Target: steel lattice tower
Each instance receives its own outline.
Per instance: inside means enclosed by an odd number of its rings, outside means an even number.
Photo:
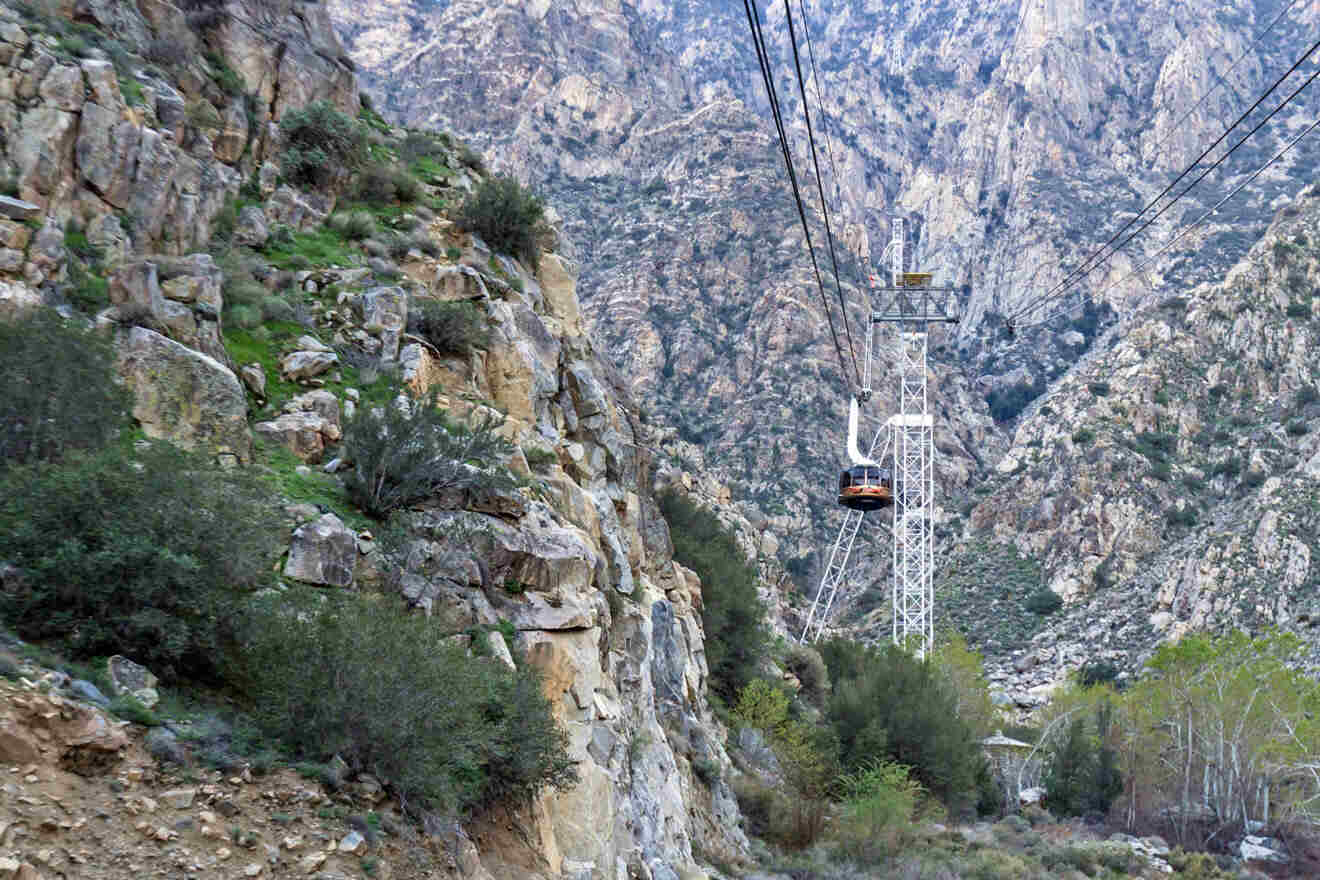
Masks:
[[[880,307],[872,313],[868,322],[865,377],[862,398],[870,395],[871,362],[875,323],[898,324],[895,364],[898,384],[898,410],[876,434],[870,448],[871,454],[884,442],[881,460],[891,450],[894,463],[892,637],[896,644],[909,645],[922,656],[928,655],[933,643],[934,597],[934,538],[933,531],[934,485],[933,415],[930,410],[927,378],[928,324],[957,321],[953,288],[931,288],[929,274],[904,272],[904,235],[902,218],[894,218],[888,251],[892,260],[891,286],[872,288],[880,298]],[[849,510],[832,550],[800,641],[814,641],[821,635],[840,589],[846,584],[851,553],[864,513]]]

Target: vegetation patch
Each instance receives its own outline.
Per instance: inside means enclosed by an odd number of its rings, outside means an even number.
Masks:
[[[465,813],[504,799],[524,800],[546,787],[570,787],[577,778],[565,733],[556,725],[535,667],[523,662],[515,672],[490,659],[471,657],[422,615],[408,615],[399,601],[381,596],[326,595],[312,590],[298,590],[261,602],[258,620],[245,635],[244,670],[257,704],[259,722],[300,760],[322,762],[337,754],[354,770],[388,780],[412,815]]]

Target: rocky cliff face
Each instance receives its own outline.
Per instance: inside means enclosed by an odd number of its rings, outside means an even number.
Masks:
[[[1013,445],[969,515],[968,536],[1009,545],[1040,566],[1038,580],[1065,600],[1065,610],[1033,634],[1027,629],[1001,646],[1020,676],[1002,678],[1022,691],[1049,683],[1086,662],[1110,662],[1131,669],[1159,640],[1197,629],[1280,627],[1298,632],[1312,651],[1298,662],[1318,663],[1316,553],[1320,543],[1316,504],[1320,446],[1314,434],[1319,407],[1315,312],[1320,195],[1312,185],[1286,205],[1263,238],[1220,282],[1195,287],[1133,314],[1118,331],[1047,394],[1017,428]]]
[[[6,245],[0,318],[50,304],[72,313],[66,297],[77,248],[96,247],[103,257],[110,303],[96,318],[119,342],[121,375],[135,393],[134,415],[146,432],[213,455],[221,465],[278,469],[277,449],[302,461],[280,479],[341,507],[288,503],[292,542],[281,575],[329,589],[381,585],[379,551],[359,514],[342,507],[342,487],[332,472],[314,472],[342,435],[342,420],[370,402],[359,366],[420,393],[435,390],[454,418],[498,417],[515,448],[506,465],[522,482],[516,491],[435,498],[408,514],[413,554],[399,586],[419,612],[510,664],[515,654],[540,668],[582,781],[575,787],[483,819],[449,837],[450,872],[462,877],[695,877],[697,860],[745,861],[748,846],[728,784],[724,732],[706,703],[700,581],[673,561],[669,533],[652,494],[656,454],[627,382],[596,349],[577,301],[578,264],[567,255],[546,252],[534,268],[495,254],[432,211],[370,219],[408,229],[414,237],[393,262],[367,258],[370,242],[281,274],[265,245],[272,232],[292,248],[334,211],[334,197],[299,191],[278,181],[278,119],[316,99],[358,115],[356,79],[320,4],[233,2],[189,11],[144,0],[0,8],[7,90],[0,94],[3,153],[18,198],[4,200]],[[448,357],[406,331],[409,312],[435,300],[471,302],[489,331],[489,344],[464,357]],[[282,285],[298,305],[296,330],[248,327],[239,337],[219,323],[234,270],[266,297]],[[423,188],[432,205],[454,204],[476,181],[441,138],[435,160],[452,171]],[[223,267],[208,252],[220,215],[242,187],[244,199]],[[377,123],[372,146],[393,156],[405,134]],[[511,622],[515,646],[492,630]]]
[[[569,4],[378,0],[365,4],[331,3],[332,13],[380,106],[403,120],[444,123],[489,148],[493,163],[554,194],[582,265],[585,312],[641,400],[682,439],[701,447],[724,483],[771,525],[781,557],[808,583],[836,521],[829,503],[829,476],[841,457],[844,389],[809,272],[741,9],[713,3],[585,2]],[[956,497],[995,462],[1005,443],[982,402],[989,392],[1034,394],[1065,373],[1090,344],[1109,307],[1124,314],[1153,296],[1222,273],[1255,240],[1277,198],[1294,191],[1318,155],[1307,142],[1195,239],[1165,255],[1144,275],[1124,279],[1136,260],[1277,148],[1302,120],[1295,105],[1195,193],[1088,285],[1104,303],[1087,315],[1079,308],[1010,341],[1000,319],[1045,291],[1158,189],[1303,50],[1315,11],[1295,9],[1257,44],[1251,42],[1283,7],[1277,3],[985,3],[893,4],[848,0],[808,8],[829,134],[823,174],[840,238],[863,263],[878,262],[892,214],[903,214],[914,231],[912,264],[961,289],[965,320],[954,334],[936,340],[933,373],[941,418],[941,493]],[[800,170],[809,168],[782,7],[767,3],[763,12]],[[863,294],[849,289],[852,328],[861,327]],[[1195,105],[1218,76],[1227,86]],[[882,397],[874,413],[883,419],[893,402]],[[866,271],[845,267],[854,286]]]

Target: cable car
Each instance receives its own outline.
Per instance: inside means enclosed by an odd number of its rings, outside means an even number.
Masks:
[[[891,471],[887,468],[871,465],[855,465],[842,471],[839,480],[838,504],[855,510],[870,511],[890,506],[894,503]]]
[[[848,454],[852,465],[842,471],[839,478],[838,503],[851,509],[868,511],[890,506],[894,503],[892,472],[861,453],[858,446],[859,401],[854,396],[850,403],[848,437]]]

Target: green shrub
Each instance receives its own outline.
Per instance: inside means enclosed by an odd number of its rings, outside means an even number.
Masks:
[[[664,517],[668,523],[676,560],[697,573],[703,585],[703,620],[707,658],[711,677],[710,689],[729,704],[733,704],[739,694],[757,675],[757,668],[764,654],[767,637],[763,626],[765,610],[758,596],[756,569],[750,565],[734,538],[712,513],[698,507],[685,497],[671,492],[662,495],[659,500]]]
[[[919,659],[893,644],[871,649],[845,640],[833,639],[820,646],[834,689],[826,716],[838,741],[842,766],[852,773],[865,767],[869,761],[881,758],[909,766],[918,782],[943,802],[954,818],[971,814],[979,798],[978,779],[984,765],[977,731],[960,714],[958,706],[959,693],[931,662]]]
[[[226,322],[232,326],[247,330],[253,329],[261,325],[263,318],[262,309],[256,305],[236,305],[226,310]]]
[[[123,653],[143,662],[164,678],[216,675],[229,626],[233,622],[236,592],[267,580],[275,539],[281,533],[265,490],[244,474],[223,474],[161,442],[131,453],[115,445],[96,455],[71,456],[60,466],[38,465],[13,468],[0,483],[0,556],[25,571],[25,588],[0,596],[0,611],[24,639],[61,639],[75,658]]]
[[[260,313],[262,322],[294,322],[296,317],[295,309],[288,301],[278,296],[268,296],[261,302]]]
[[[472,658],[422,615],[407,615],[399,602],[383,597],[329,596],[307,589],[263,600],[245,641],[245,667],[264,727],[299,757],[319,762],[339,754],[352,769],[386,780],[411,811],[465,812],[508,799],[527,799],[543,788],[568,786],[576,781],[576,770],[567,752],[568,738],[556,724],[535,669],[525,662],[512,672],[494,660]]]
[[[817,707],[823,707],[829,695],[830,686],[827,669],[819,653],[812,647],[795,643],[790,646],[784,665],[801,683],[800,695]]]
[[[452,262],[456,262],[462,257],[462,252],[459,248],[452,246],[447,247],[445,252],[446,258]]]
[[[1109,383],[1104,381],[1089,382],[1087,388],[1093,396],[1100,397],[1108,396],[1111,390]]]
[[[1314,385],[1304,385],[1296,392],[1294,400],[1294,405],[1299,408],[1304,407],[1312,403],[1320,401],[1320,393]]]
[[[298,185],[324,187],[362,166],[366,158],[366,134],[361,126],[326,101],[318,101],[286,114],[280,122],[280,130],[285,149],[280,158],[281,169],[285,178]]]
[[[558,455],[552,450],[537,447],[523,448],[524,456],[530,468],[537,471],[545,471],[558,462]]]
[[[846,856],[861,861],[873,860],[876,855],[875,847],[884,845],[883,833],[892,829],[909,825],[913,820],[922,792],[922,786],[910,776],[910,767],[873,757],[856,770],[840,777],[839,784],[842,791],[842,815],[837,830],[842,851]]]
[[[459,148],[458,155],[459,161],[465,166],[481,175],[486,175],[487,169],[483,156],[468,145],[464,144]]]
[[[205,58],[211,70],[212,79],[224,94],[230,97],[235,97],[245,92],[245,85],[240,74],[231,67],[223,56],[215,52],[206,52]]]
[[[371,214],[365,211],[356,211],[343,218],[340,231],[345,238],[351,241],[361,241],[369,238],[376,233],[375,221]]]
[[[0,475],[11,465],[29,462],[58,460],[72,450],[98,448],[111,440],[128,423],[129,395],[113,379],[115,354],[109,340],[64,323],[53,311],[42,309],[16,322],[0,321],[0,375],[5,377],[5,392],[0,398]]]
[[[419,200],[422,194],[420,182],[402,169],[384,164],[374,164],[363,169],[358,179],[354,193],[357,199],[370,205],[383,206],[398,203],[410,204]]]
[[[466,355],[472,350],[486,347],[490,341],[485,312],[473,302],[443,302],[426,300],[414,304],[408,315],[408,331],[424,338],[442,354]]]
[[[131,694],[122,694],[110,702],[109,711],[118,717],[136,724],[151,727],[159,726],[162,722],[158,716]]]
[[[1309,302],[1294,301],[1289,303],[1286,309],[1286,315],[1290,318],[1297,318],[1309,320],[1312,316],[1312,307]]]
[[[1044,384],[1038,386],[1030,381],[1024,381],[1003,389],[997,389],[986,396],[992,418],[999,422],[1011,420],[1017,416],[1035,399],[1044,391]]]
[[[1062,607],[1063,601],[1055,592],[1047,588],[1042,588],[1028,596],[1025,605],[1027,610],[1043,616],[1050,614]]]
[[[470,428],[452,424],[437,405],[435,393],[402,406],[393,401],[380,407],[363,406],[345,428],[343,442],[345,457],[354,463],[343,478],[351,500],[365,513],[377,519],[386,520],[393,511],[443,491],[489,491],[512,486],[512,479],[495,463],[512,452],[512,445],[496,433],[497,422],[486,420]]]
[[[1072,441],[1078,445],[1087,445],[1093,442],[1095,438],[1095,431],[1085,428],[1080,428],[1072,434]]]
[[[537,232],[544,215],[544,206],[541,200],[512,177],[496,176],[482,181],[475,192],[470,195],[461,206],[457,218],[463,227],[479,236],[494,250],[511,255],[534,267],[539,257]]]
[[[1305,422],[1301,420],[1295,420],[1288,423],[1286,430],[1288,435],[1293,436],[1303,436],[1309,432],[1309,428]]]

